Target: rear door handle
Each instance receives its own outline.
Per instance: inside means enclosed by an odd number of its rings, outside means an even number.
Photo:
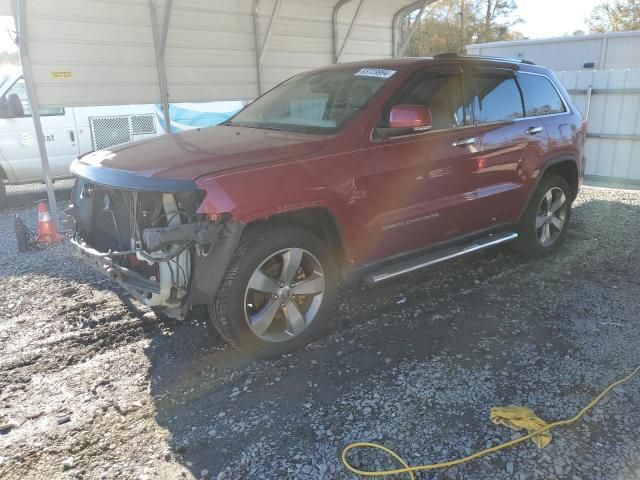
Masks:
[[[543,131],[544,129],[543,127],[539,126],[537,127],[531,127],[526,130],[526,133],[530,135],[534,135],[539,133]]]
[[[69,131],[70,139],[72,143],[75,142],[75,135],[74,131],[71,130]]]
[[[477,142],[477,138],[475,137],[471,137],[469,138],[461,139],[453,142],[451,146],[458,147],[462,147],[471,145],[475,145]]]

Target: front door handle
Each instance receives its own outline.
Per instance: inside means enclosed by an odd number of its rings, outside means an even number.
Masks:
[[[535,135],[543,131],[544,130],[543,127],[539,126],[537,127],[531,127],[526,130],[526,133],[530,135]]]
[[[462,147],[471,145],[475,145],[477,142],[477,138],[475,137],[471,137],[469,138],[461,139],[453,142],[451,146],[458,147]]]

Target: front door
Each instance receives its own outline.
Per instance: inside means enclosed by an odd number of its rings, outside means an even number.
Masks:
[[[8,91],[6,95],[17,94],[22,102],[24,113],[23,117],[0,119],[0,149],[12,170],[17,182],[39,181],[43,179],[43,175],[35,131],[27,97],[24,79],[20,78],[15,83]],[[40,114],[52,177],[70,177],[69,165],[79,153],[74,115],[72,109],[60,107],[42,108]]]
[[[370,173],[365,182],[371,214],[366,223],[366,258],[374,260],[436,244],[459,234],[462,210],[467,194],[472,188],[472,177],[476,164],[477,150],[474,145],[460,141],[474,137],[476,127],[472,125],[468,94],[463,85],[462,72],[458,66],[442,69],[430,70],[410,83],[407,88],[393,99],[381,115],[380,122],[374,132],[369,151]],[[382,131],[392,106],[401,104],[427,106],[431,112],[432,130],[419,133],[377,136],[376,132]]]

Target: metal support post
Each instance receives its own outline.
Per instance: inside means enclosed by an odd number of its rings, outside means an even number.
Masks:
[[[334,52],[335,63],[340,63],[344,54],[347,45],[350,39],[358,19],[359,19],[364,4],[364,0],[359,0],[356,10],[347,31],[344,39],[340,48],[337,52]]]
[[[152,30],[153,35],[159,86],[166,132],[171,134],[171,121],[169,107],[169,96],[166,72],[165,56],[167,39],[172,9],[172,0],[166,0],[164,7],[164,16],[162,26],[158,24],[157,10],[153,0],[149,0],[149,6]]]
[[[276,0],[273,8],[265,36],[263,40],[261,39],[259,25],[259,14],[260,0],[254,0],[253,7],[253,19],[255,42],[256,68],[257,74],[258,95],[262,95],[264,92],[263,63],[272,34],[275,23],[282,5],[282,0]]]
[[[40,155],[44,180],[46,186],[50,213],[56,229],[60,230],[59,218],[55,194],[51,177],[50,169],[44,134],[41,121],[39,105],[31,68],[28,45],[27,14],[27,0],[17,0],[12,5],[15,20],[21,64],[27,93],[36,135],[38,150]]]

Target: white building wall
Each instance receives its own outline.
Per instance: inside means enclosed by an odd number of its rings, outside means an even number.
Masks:
[[[0,15],[3,16],[9,16],[12,14],[9,0],[0,0]]]
[[[558,76],[574,99],[577,106],[585,115],[589,110],[588,121],[588,132],[584,153],[587,161],[586,170],[587,175],[640,181],[640,69],[592,70],[558,72]],[[590,87],[591,88],[590,105],[588,109]]]
[[[612,69],[640,67],[640,31],[626,32],[532,40],[497,42],[467,45],[466,49],[468,54],[477,55],[500,56],[504,57],[526,59],[556,70],[575,70],[582,69],[585,63],[594,63],[596,69]]]

